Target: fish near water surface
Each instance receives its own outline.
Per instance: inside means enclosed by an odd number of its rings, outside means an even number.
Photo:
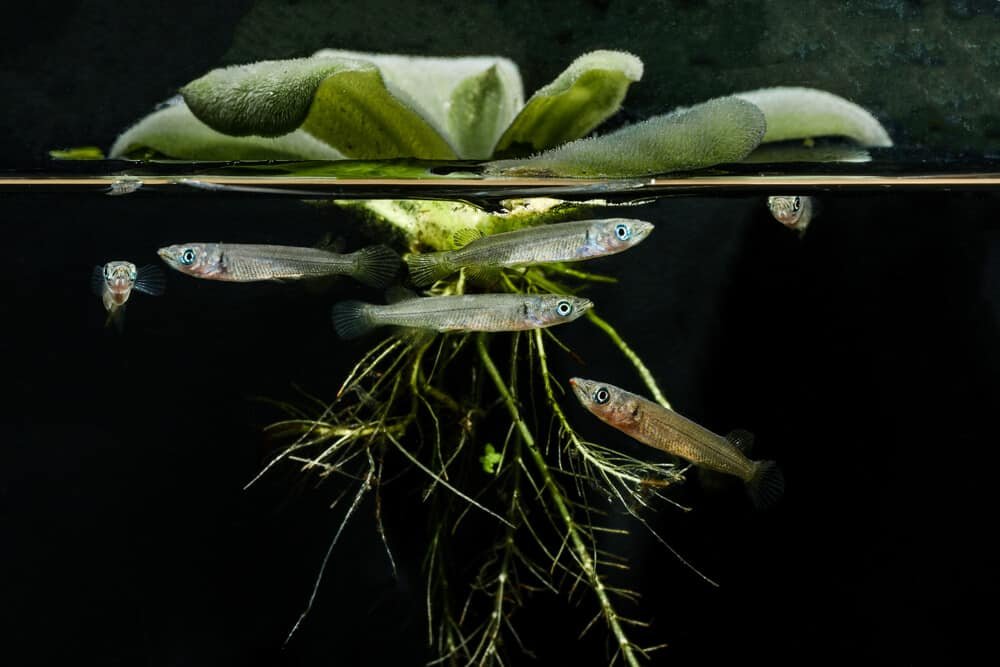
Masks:
[[[472,231],[456,235],[457,250],[407,255],[406,260],[413,285],[427,286],[463,268],[473,271],[487,271],[507,267],[515,267],[558,262],[574,262],[619,253],[638,244],[650,235],[653,229],[652,223],[634,219],[615,218],[547,224],[488,236],[481,236]]]
[[[354,253],[342,254],[317,248],[271,245],[215,243],[187,243],[160,248],[157,252],[168,265],[181,272],[198,278],[232,282],[247,282],[315,278],[336,275],[347,275],[370,286],[383,287],[391,282],[400,268],[401,260],[393,250],[381,245],[365,248]]]
[[[818,212],[818,205],[814,198],[809,196],[770,196],[767,203],[772,216],[779,222],[789,228],[798,231],[800,235],[804,234],[809,224]]]
[[[123,325],[124,308],[130,297],[133,290],[155,296],[162,294],[164,290],[164,274],[157,266],[149,265],[138,268],[133,263],[126,261],[112,261],[102,266],[95,266],[92,273],[91,284],[93,291],[101,298],[108,315],[107,324],[114,323],[120,331]]]
[[[735,432],[728,437],[723,437],[656,403],[612,385],[580,378],[573,378],[569,381],[580,403],[601,420],[641,442],[686,460],[700,467],[736,476],[742,479],[755,506],[760,510],[774,504],[781,496],[784,484],[782,473],[774,461],[752,461],[740,449],[740,440],[750,438],[743,432]]]
[[[354,301],[340,302],[333,307],[332,315],[335,329],[342,338],[356,338],[377,327],[389,325],[438,331],[484,331],[493,332],[518,331],[547,327],[574,321],[593,306],[590,300],[574,296],[507,294],[475,294],[427,297],[412,296],[387,305],[377,305]]]

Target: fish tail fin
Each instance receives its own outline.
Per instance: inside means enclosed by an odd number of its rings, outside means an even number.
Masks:
[[[405,257],[412,283],[419,287],[428,286],[454,272],[456,268],[450,261],[450,251],[428,253],[410,254]]]
[[[375,328],[376,323],[370,312],[369,304],[358,301],[343,301],[334,305],[332,311],[332,318],[335,330],[341,338],[348,339],[360,337]]]
[[[353,277],[363,283],[373,287],[384,287],[391,283],[398,273],[400,266],[400,257],[396,252],[383,244],[364,248],[355,254],[357,263]]]
[[[780,498],[784,491],[784,476],[774,460],[755,461],[752,474],[747,481],[747,490],[756,509],[763,510],[775,504]]]
[[[117,333],[122,334],[124,330],[124,314],[125,308],[123,304],[122,306],[109,310],[104,326],[109,327],[113,326]]]

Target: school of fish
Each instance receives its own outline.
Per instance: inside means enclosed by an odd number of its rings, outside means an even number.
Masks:
[[[193,242],[162,247],[156,252],[168,266],[191,277],[228,282],[289,281],[347,276],[368,286],[381,288],[390,285],[406,266],[409,283],[418,288],[427,287],[462,270],[470,279],[489,283],[504,270],[555,263],[575,262],[617,254],[638,245],[653,232],[653,224],[641,220],[614,218],[548,224],[485,236],[471,232],[456,234],[454,250],[409,254],[404,259],[387,246],[378,245],[350,253],[338,253],[327,249],[274,245]],[[482,293],[422,297],[401,287],[389,289],[385,305],[352,300],[338,302],[332,309],[333,329],[344,339],[360,337],[378,327],[391,326],[439,332],[513,332],[549,327],[575,321],[594,306],[590,300],[572,295],[550,294]],[[782,495],[783,477],[773,461],[751,461],[744,450],[753,437],[741,430],[722,437],[671,410],[608,383],[572,377],[569,382],[581,404],[601,420],[641,442],[704,468],[736,476],[745,482],[755,507],[768,508]],[[137,267],[129,261],[113,261],[93,269],[92,285],[108,313],[108,320],[121,328],[123,310],[132,290],[156,296],[164,291],[163,273],[155,266]],[[809,197],[770,197],[767,205],[777,220],[802,233],[813,214],[813,203]]]

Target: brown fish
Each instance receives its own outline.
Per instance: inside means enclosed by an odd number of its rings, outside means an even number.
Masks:
[[[754,505],[760,509],[771,505],[778,500],[783,491],[783,476],[774,461],[752,461],[740,450],[752,439],[747,432],[735,431],[725,438],[674,412],[642,397],[609,384],[573,377],[569,382],[581,403],[597,417],[643,443],[684,459],[700,467],[736,476],[744,480]]]

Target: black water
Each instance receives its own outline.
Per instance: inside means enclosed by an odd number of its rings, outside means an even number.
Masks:
[[[633,615],[653,621],[650,643],[670,642],[659,660],[673,665],[727,659],[880,659],[896,663],[963,654],[988,646],[991,621],[978,610],[999,592],[993,534],[997,455],[993,423],[1000,385],[997,326],[1000,309],[1000,201],[995,194],[924,194],[833,197],[802,241],[772,220],[759,198],[662,200],[639,211],[657,224],[656,234],[632,253],[596,264],[622,282],[588,292],[654,371],[678,410],[719,431],[740,427],[755,431],[759,455],[779,460],[787,477],[787,495],[775,510],[754,514],[740,495],[691,482],[677,496],[696,507],[689,515],[664,507],[652,517],[659,531],[723,587],[711,590],[639,531],[615,547],[629,556],[643,601]],[[103,307],[87,290],[91,266],[113,258],[155,262],[155,247],[196,238],[307,244],[331,229],[350,245],[362,242],[349,218],[287,199],[136,196],[6,197],[3,358],[6,368],[0,472],[4,649],[10,664],[49,664],[77,659],[108,664],[419,664],[426,660],[422,560],[428,518],[419,501],[421,476],[413,472],[386,489],[386,527],[402,572],[393,580],[366,503],[338,546],[312,615],[287,649],[281,643],[309,595],[316,569],[341,514],[326,509],[341,487],[315,484],[286,470],[242,491],[272,451],[259,428],[279,415],[254,397],[296,399],[294,385],[327,397],[367,343],[341,343],[328,325],[330,303],[361,288],[346,283],[322,293],[293,285],[228,285],[170,274],[164,297],[132,297],[123,336],[103,328]],[[606,654],[602,630],[576,641],[594,606],[538,594],[514,620],[541,665],[570,659],[598,665]],[[561,331],[586,364],[558,355],[556,373],[584,375],[642,388],[616,351],[581,321]],[[637,453],[642,451],[571,404],[570,416],[586,435]]]

